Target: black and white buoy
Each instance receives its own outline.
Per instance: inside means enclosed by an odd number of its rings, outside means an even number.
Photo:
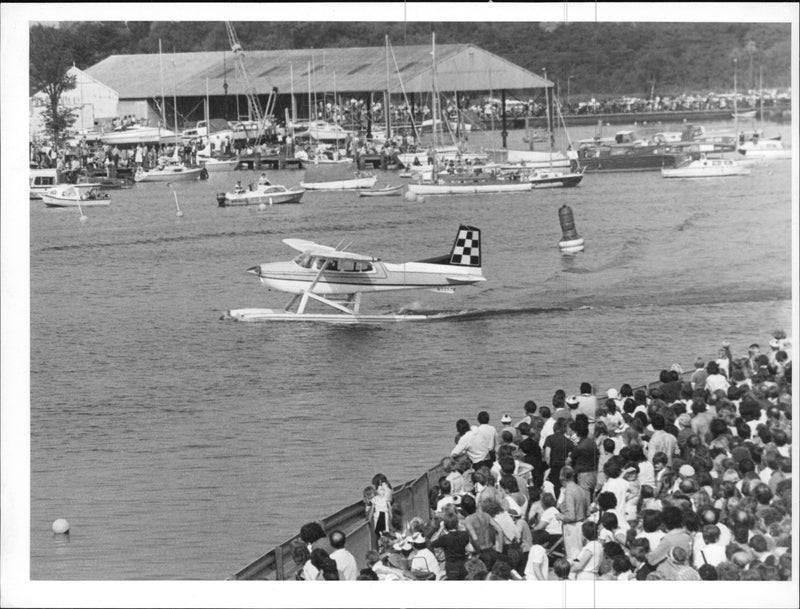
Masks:
[[[559,210],[559,219],[563,233],[562,238],[558,245],[563,253],[576,253],[584,250],[584,239],[576,232],[572,210],[568,205],[564,204]]]

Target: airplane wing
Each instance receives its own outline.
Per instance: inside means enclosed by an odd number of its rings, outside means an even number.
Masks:
[[[320,245],[310,241],[298,239],[284,239],[283,242],[296,250],[316,256],[323,257],[329,260],[347,260],[371,262],[378,260],[374,257],[345,251],[339,251],[332,247],[328,246]]]
[[[281,241],[296,250],[301,252],[320,253],[334,252],[335,248],[318,244],[307,240],[286,238]]]

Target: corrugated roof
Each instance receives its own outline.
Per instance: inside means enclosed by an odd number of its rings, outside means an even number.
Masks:
[[[246,51],[244,62],[248,77],[258,93],[267,94],[276,86],[280,94],[318,92],[365,92],[386,90],[388,81],[391,93],[401,93],[401,83],[407,93],[425,93],[431,90],[432,53],[428,45],[394,47],[370,47],[258,51]],[[207,90],[212,95],[224,94],[223,82],[228,82],[228,94],[245,94],[244,76],[238,74],[232,51],[154,54],[153,55],[114,55],[87,69],[89,75],[119,92],[120,99],[136,99],[160,97],[163,91],[166,96],[205,96]],[[439,91],[526,90],[552,86],[551,82],[502,58],[470,44],[444,44],[436,47],[436,73]]]

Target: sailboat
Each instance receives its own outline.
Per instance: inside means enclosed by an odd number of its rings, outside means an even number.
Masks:
[[[140,166],[134,176],[134,182],[164,182],[198,180],[205,170],[201,167],[193,168],[186,167],[179,157],[180,141],[180,133],[177,120],[177,103],[174,80],[174,62],[173,64],[173,79],[174,97],[173,101],[175,130],[175,147],[173,157],[159,156],[157,166],[145,171]],[[162,93],[162,121],[165,121],[163,83],[163,68],[161,77]],[[161,44],[159,40],[159,59],[161,62]]]
[[[462,164],[462,157],[458,149],[458,158],[441,160],[439,149],[436,144],[437,124],[440,108],[436,78],[435,47],[435,34],[433,34],[433,64],[432,77],[433,105],[432,111],[433,129],[433,142],[429,153],[431,169],[431,178],[408,184],[408,192],[418,198],[427,195],[478,194],[492,194],[531,191],[533,183],[520,179],[519,175],[503,175],[497,166]]]
[[[212,122],[209,118],[209,90],[208,79],[206,79],[206,98],[204,106],[204,123],[207,127],[206,134],[206,144],[204,148],[197,151],[197,161],[200,166],[205,168],[209,172],[231,171],[237,168],[239,164],[239,158],[224,158],[212,156],[211,126]]]
[[[472,153],[465,151],[458,145],[437,145],[437,134],[444,123],[440,117],[439,91],[436,80],[435,32],[432,36],[432,103],[433,109],[431,122],[432,145],[427,149],[420,149],[410,152],[396,154],[397,161],[413,173],[421,175],[426,179],[436,177],[429,174],[433,171],[435,175],[437,162],[442,165],[451,163],[484,164],[488,159],[487,155],[482,153]]]
[[[760,160],[786,160],[792,158],[792,152],[790,148],[785,148],[780,137],[765,139],[762,134],[764,130],[754,130],[752,137],[745,141],[740,143],[737,151],[749,160],[755,159]],[[763,126],[763,93],[762,70],[761,67],[759,72],[760,102],[760,122]]]
[[[745,176],[750,175],[750,170],[743,161],[726,158],[710,158],[704,153],[700,153],[699,158],[694,158],[690,155],[680,155],[676,158],[674,167],[661,167],[661,173],[663,178],[715,178]],[[738,134],[737,89],[737,60],[734,58],[734,132]],[[738,148],[740,138],[736,137],[736,147]]]
[[[553,131],[551,123],[549,89],[545,87],[546,103],[546,114],[550,161],[550,166],[546,168],[533,168],[525,178],[533,184],[534,188],[553,187],[575,187],[583,180],[583,170],[579,168],[573,170],[573,168],[554,167],[552,162],[553,150]],[[554,106],[559,116],[568,140],[569,138],[557,98],[554,97]],[[546,81],[546,71],[544,75]]]

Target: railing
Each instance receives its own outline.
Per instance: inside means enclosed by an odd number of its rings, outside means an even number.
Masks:
[[[366,518],[365,503],[359,502],[351,505],[322,520],[323,529],[329,533],[336,529],[343,530],[347,539],[347,548],[355,557],[360,567],[368,550],[377,549],[377,539],[370,523]],[[281,580],[294,579],[297,573],[303,567],[294,562],[292,556],[292,546],[299,542],[299,534],[282,543],[234,574],[230,579],[237,580]],[[401,528],[405,528],[409,521],[417,516],[422,517],[426,522],[429,518],[429,490],[436,485],[443,472],[439,464],[418,478],[393,489],[393,505],[401,517]],[[329,552],[333,550],[323,542],[321,546]]]

